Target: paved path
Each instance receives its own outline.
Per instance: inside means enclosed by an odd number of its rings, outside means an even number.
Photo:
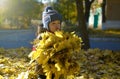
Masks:
[[[27,47],[31,48],[32,46],[33,45],[29,42],[32,42],[35,37],[35,31],[33,30],[0,30],[0,47],[7,48],[16,48],[23,47]],[[90,38],[90,42],[91,48],[96,48],[105,49],[116,50],[120,50],[120,39],[118,38],[119,39],[113,38],[108,38],[110,39],[106,38]]]
[[[33,30],[0,30],[0,47],[8,48],[12,48],[25,47],[32,47],[31,43],[29,42],[32,42],[35,37],[35,31]]]

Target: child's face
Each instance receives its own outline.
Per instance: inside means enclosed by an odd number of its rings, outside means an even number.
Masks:
[[[61,24],[59,20],[56,20],[49,23],[49,30],[54,33],[56,31],[60,30],[61,28]]]

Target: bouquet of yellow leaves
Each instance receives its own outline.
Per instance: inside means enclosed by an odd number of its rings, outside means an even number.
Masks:
[[[66,79],[69,77],[74,77],[74,75],[78,73],[80,69],[79,63],[78,62],[75,56],[74,57],[74,53],[79,53],[79,52],[81,49],[81,45],[82,39],[79,37],[73,32],[69,33],[69,32],[60,31],[56,31],[54,34],[49,32],[45,32],[41,34],[41,37],[42,39],[36,42],[39,44],[37,44],[36,51],[32,51],[29,55],[29,56],[31,59],[31,61],[35,61],[34,60],[38,62],[42,67],[43,68],[43,72],[44,72],[47,78],[45,79],[51,79],[53,73],[54,75],[54,79],[60,79],[62,77]]]

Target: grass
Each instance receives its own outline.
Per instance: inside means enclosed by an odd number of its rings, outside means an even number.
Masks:
[[[108,29],[104,30],[92,29],[88,29],[88,33],[90,37],[107,37],[120,38],[120,29]],[[80,31],[77,26],[70,26],[66,27],[63,27],[62,29],[69,32],[74,31],[78,33],[76,34],[80,34]]]
[[[107,37],[120,38],[120,29],[116,30],[118,29],[110,29],[102,30],[88,29],[88,30],[90,37]]]

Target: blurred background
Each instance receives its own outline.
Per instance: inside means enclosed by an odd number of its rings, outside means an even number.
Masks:
[[[118,10],[120,7],[120,1],[118,0],[0,0],[0,47],[6,48],[10,48],[27,47],[32,47],[32,46],[31,42],[34,40],[36,31],[38,25],[41,24],[42,14],[44,7],[50,5],[54,7],[58,12],[62,14],[63,18],[62,29],[66,31],[75,31],[79,36],[86,37],[86,34],[81,34],[81,32],[84,33],[88,32],[87,35],[89,40],[85,40],[89,43],[87,48],[96,48],[105,49],[116,50],[120,50],[120,11]],[[76,2],[80,2],[80,5]],[[82,29],[85,28],[86,30]],[[92,7],[95,6],[95,8]]]

